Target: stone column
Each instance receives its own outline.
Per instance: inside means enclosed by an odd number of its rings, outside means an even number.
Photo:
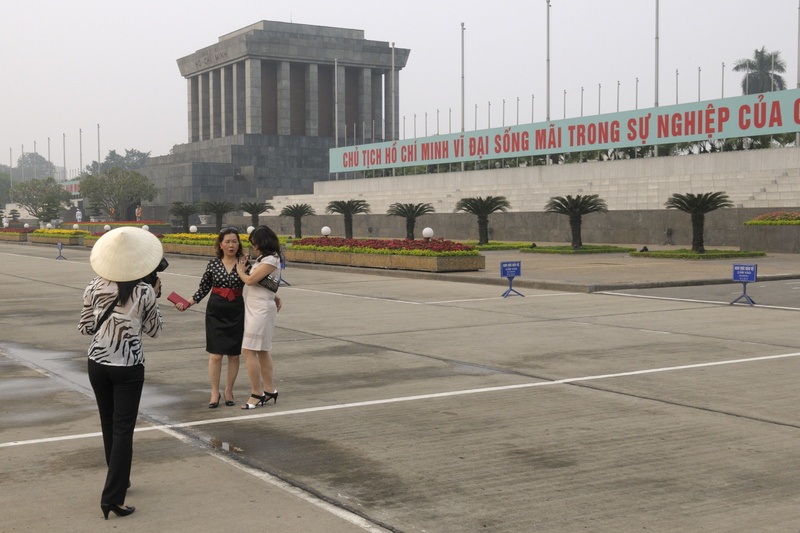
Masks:
[[[380,142],[384,140],[383,126],[384,128],[382,108],[383,100],[382,96],[383,82],[383,75],[380,71],[372,70],[372,95],[371,106],[372,128],[371,132],[374,136],[375,142]],[[370,142],[372,142],[372,138],[369,138]]]
[[[210,124],[209,79],[209,73],[203,73],[198,75],[199,91],[199,126],[200,140],[205,140],[210,138]]]
[[[291,135],[291,100],[290,63],[286,61],[281,61],[277,66],[277,135]]]
[[[338,100],[338,106],[334,102],[335,112],[335,119],[338,129],[338,141],[341,146],[346,136],[346,116],[345,112],[346,106],[346,68],[339,64],[335,70],[335,89],[335,96]]]
[[[306,68],[306,78],[305,97],[306,115],[305,136],[319,136],[319,93],[318,64],[308,64]]]
[[[245,129],[245,133],[258,134],[262,134],[262,80],[261,73],[262,67],[260,59],[248,58],[245,61],[245,118],[246,124]]]
[[[196,142],[200,140],[199,123],[199,95],[198,76],[194,76],[187,79],[188,120],[188,142]]]
[[[355,142],[364,143],[371,142],[372,136],[372,82],[371,69],[368,67],[363,67],[359,73],[358,118],[358,122],[357,127],[359,134],[358,138]]]
[[[233,135],[243,134],[246,130],[246,106],[245,73],[245,66],[244,62],[237,62],[232,65],[232,89],[233,121]]]
[[[399,115],[399,70],[395,70],[393,78],[390,68],[386,74],[387,79],[385,81],[384,115],[386,136],[386,141],[399,139],[399,128],[398,126],[402,119]],[[394,80],[394,91],[392,89],[392,77]],[[394,97],[392,96],[393,91]]]
[[[221,98],[221,136],[225,137],[233,135],[233,116],[234,112],[233,101],[233,88],[232,77],[233,69],[231,65],[220,68],[221,80],[220,79]]]
[[[209,80],[209,114],[210,118],[209,133],[209,138],[217,138],[221,137],[221,122],[222,114],[221,91],[221,69],[216,69],[208,72]]]

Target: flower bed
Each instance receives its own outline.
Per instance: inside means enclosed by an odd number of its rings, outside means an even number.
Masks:
[[[30,233],[28,241],[33,243],[56,244],[68,245],[72,246],[81,244],[84,236],[88,235],[90,232],[79,230],[47,229],[38,229]]]
[[[438,272],[467,271],[479,270],[485,268],[485,258],[473,247],[441,239],[429,240],[391,240],[375,239],[363,240],[362,239],[324,238],[307,238],[295,241],[285,252],[287,261],[392,269]]]
[[[19,242],[28,242],[28,234],[32,233],[35,229],[31,228],[21,228],[9,227],[7,228],[0,228],[0,241]]]
[[[800,225],[800,213],[794,212],[779,211],[760,215],[744,223],[746,225]]]

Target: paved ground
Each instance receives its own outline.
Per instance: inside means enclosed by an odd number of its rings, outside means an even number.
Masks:
[[[622,255],[574,257],[489,253],[484,273],[400,276],[382,272],[288,266],[274,354],[280,395],[278,404],[246,413],[235,406],[209,410],[202,305],[183,314],[165,306],[165,334],[146,343],[147,377],[135,449],[133,483],[127,503],[138,506],[133,516],[103,521],[98,504],[104,473],[98,420],[85,373],[86,339],[76,332],[81,292],[91,277],[87,249],[64,249],[65,261],[56,261],[54,247],[0,242],[0,531],[246,531],[321,532],[392,531],[459,532],[796,531],[800,530],[800,416],[795,405],[800,369],[794,278],[800,278],[800,257],[784,255],[757,259],[760,281],[747,290],[760,305],[727,305],[742,288],[729,281],[734,261],[693,262],[630,258]],[[205,259],[169,256],[170,268],[163,275],[165,290],[191,295],[204,268]],[[500,298],[508,282],[499,276],[499,262],[522,260],[522,276],[513,283],[526,297]],[[237,401],[244,401],[249,386],[243,368],[236,386]]]

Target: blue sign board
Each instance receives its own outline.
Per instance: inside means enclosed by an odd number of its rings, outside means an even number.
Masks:
[[[501,277],[511,278],[521,276],[521,261],[510,261],[508,262],[501,262],[500,265]]]
[[[740,264],[738,265],[733,265],[733,281],[745,283],[750,282],[755,282],[757,275],[757,265],[744,265]]]

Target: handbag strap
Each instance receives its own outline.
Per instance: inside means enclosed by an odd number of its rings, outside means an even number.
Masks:
[[[104,313],[98,320],[95,328],[95,332],[99,331],[102,325],[109,317],[113,310],[116,306],[119,300],[119,295],[117,295],[114,300]]]

